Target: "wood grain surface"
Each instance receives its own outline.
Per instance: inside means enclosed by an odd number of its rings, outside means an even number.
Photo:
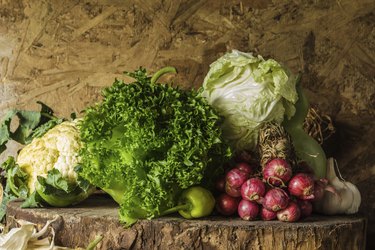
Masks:
[[[114,203],[112,199],[98,195],[94,195],[75,207],[47,209],[49,208],[20,209],[20,202],[13,202],[9,204],[7,218],[11,227],[15,225],[14,218],[26,220],[43,226],[47,220],[57,219],[52,225],[56,233],[55,243],[59,245],[73,247],[85,247],[98,236],[104,237],[96,248],[103,250],[128,249],[167,249],[236,250],[253,250],[257,249],[270,250],[280,249],[289,250],[313,250],[317,249],[326,250],[365,250],[365,234],[367,223],[363,216],[321,216],[315,215],[295,223],[289,223],[277,221],[244,221],[238,217],[228,218],[217,216],[195,220],[187,220],[177,215],[169,216],[151,220],[141,220],[129,228],[125,228],[118,222],[118,205]]]

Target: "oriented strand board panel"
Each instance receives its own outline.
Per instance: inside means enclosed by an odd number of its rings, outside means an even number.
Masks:
[[[161,1],[149,0],[91,0],[0,0],[0,115],[11,107],[37,109],[36,100],[43,101],[55,109],[58,115],[67,116],[72,112],[79,112],[89,105],[99,100],[102,87],[110,85],[115,77],[123,78],[122,71],[130,71],[142,66],[154,73],[158,68],[168,65],[176,66],[180,74],[170,79],[176,84],[188,88],[200,86],[211,62],[227,51],[234,49],[257,52],[265,57],[272,57],[288,66],[295,72],[303,71],[303,81],[312,104],[331,116],[336,122],[338,133],[333,154],[338,160],[344,176],[359,186],[363,200],[361,212],[370,218],[368,232],[369,246],[375,248],[375,191],[375,123],[375,2],[371,0],[309,0],[303,1],[275,0],[222,0],[165,0]]]

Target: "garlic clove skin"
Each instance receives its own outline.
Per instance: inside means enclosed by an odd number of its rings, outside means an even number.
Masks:
[[[341,199],[339,195],[336,195],[332,193],[328,192],[325,191],[323,198],[318,202],[315,202],[314,205],[314,211],[327,215],[333,215],[339,213],[338,208],[340,208],[336,205],[341,203]]]
[[[345,185],[344,186],[339,192],[339,193],[341,200],[338,211],[340,215],[346,213],[347,210],[350,209],[352,205],[354,200],[354,196],[353,192],[349,187],[348,182],[344,181],[346,182],[341,182]]]
[[[327,174],[328,184],[331,190],[326,189],[324,192],[323,198],[319,201],[314,202],[314,210],[317,212],[328,215],[343,214],[352,214],[357,213],[361,202],[361,197],[360,193],[358,189],[353,183],[345,181],[345,180],[338,178],[337,173],[341,176],[338,168],[334,159],[330,158],[327,162]]]
[[[349,182],[347,182],[348,187],[352,190],[354,198],[352,203],[350,207],[344,212],[347,214],[353,214],[358,212],[361,202],[361,195],[357,187],[353,184]]]

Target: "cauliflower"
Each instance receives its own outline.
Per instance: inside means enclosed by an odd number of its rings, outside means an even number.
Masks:
[[[22,207],[31,207],[40,206],[46,203],[52,206],[58,207],[62,207],[77,203],[87,198],[96,188],[79,176],[76,171],[79,167],[80,158],[79,154],[82,144],[80,137],[80,132],[77,126],[78,120],[72,121],[64,121],[58,124],[39,137],[36,137],[19,152],[16,161],[12,156],[3,164],[3,168],[7,171],[7,185],[14,196],[26,199]]]
[[[35,138],[31,143],[27,145],[20,151],[16,161],[22,171],[28,174],[29,177],[27,183],[29,193],[35,192],[35,185],[37,180],[37,176],[45,177],[46,179],[48,171],[55,169],[59,170],[63,178],[66,178],[68,182],[73,183],[77,181],[77,174],[74,170],[74,167],[78,165],[79,161],[78,154],[82,144],[80,140],[79,131],[76,125],[77,121],[65,121],[49,130],[46,134],[39,138]]]

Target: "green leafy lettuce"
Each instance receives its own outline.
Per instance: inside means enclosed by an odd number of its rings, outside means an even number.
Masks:
[[[80,125],[83,147],[81,151],[81,175],[93,184],[101,188],[113,197],[120,205],[120,219],[127,225],[132,225],[137,219],[159,217],[165,211],[177,205],[177,200],[182,190],[196,184],[209,183],[222,171],[221,165],[230,155],[230,148],[222,141],[219,117],[197,91],[186,91],[163,84],[155,83],[161,72],[154,74],[158,77],[149,78],[144,68],[128,74],[137,81],[127,84],[117,79],[112,86],[103,90],[103,101],[87,109]]]
[[[257,144],[259,128],[265,123],[270,122],[282,123],[285,117],[290,118],[295,114],[295,109],[294,105],[298,98],[295,87],[296,83],[296,77],[290,74],[289,71],[273,59],[266,60],[259,56],[254,56],[250,53],[245,53],[235,50],[226,54],[210,65],[210,69],[204,80],[203,87],[204,90],[202,94],[208,101],[225,119],[223,125],[223,134],[230,143],[234,150],[254,150]]]

